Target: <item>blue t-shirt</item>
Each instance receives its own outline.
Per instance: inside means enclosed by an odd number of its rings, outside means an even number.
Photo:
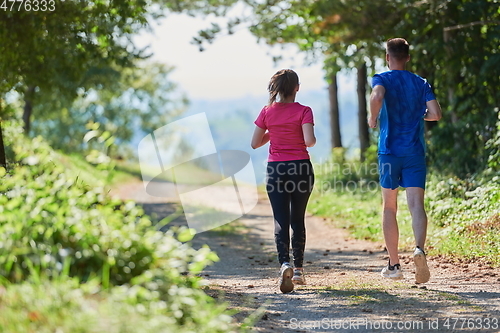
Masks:
[[[379,114],[380,132],[378,147],[378,154],[388,154],[396,156],[420,156],[425,155],[424,126],[424,117],[427,109],[426,102],[434,100],[435,96],[430,85],[426,80],[415,74],[405,70],[393,70],[374,75],[372,82],[372,87],[379,85],[385,87],[385,94],[383,104]]]

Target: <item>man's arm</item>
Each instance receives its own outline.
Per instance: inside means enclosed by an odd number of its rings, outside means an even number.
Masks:
[[[441,108],[436,99],[429,101],[426,104],[427,108],[427,112],[424,118],[424,120],[429,121],[437,121],[441,119],[442,117],[442,113]]]
[[[385,89],[384,87],[380,85],[376,85],[373,89],[370,96],[370,115],[368,121],[369,127],[372,128],[376,128],[377,124],[377,119],[380,112],[380,110],[383,104],[383,100],[385,95]]]

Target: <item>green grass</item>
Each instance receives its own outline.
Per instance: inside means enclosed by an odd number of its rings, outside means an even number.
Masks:
[[[457,228],[447,228],[449,231],[433,238],[434,241],[433,246],[440,253],[448,255],[452,257],[456,257],[468,259],[479,259],[493,266],[500,266],[500,250],[498,244],[500,244],[500,229],[498,226],[493,229],[479,232],[475,232],[466,228],[458,231],[459,227],[458,225]]]
[[[93,165],[86,161],[83,156],[76,154],[67,155],[62,153],[57,153],[58,160],[54,161],[56,163],[61,163],[67,170],[68,175],[75,178],[78,178],[89,184],[95,185],[98,184],[105,184],[111,186],[117,184],[122,184],[137,179],[137,174],[124,169],[115,168],[112,170],[106,170],[98,169]]]
[[[230,316],[226,316],[225,321],[217,322],[207,322],[205,326],[197,327],[188,322],[184,325],[178,325],[173,318],[162,310],[162,302],[153,300],[149,302],[134,300],[130,291],[125,290],[110,292],[96,292],[100,287],[94,284],[80,285],[76,280],[56,281],[41,280],[41,283],[27,282],[0,287],[0,332],[19,333],[33,332],[42,333],[62,332],[81,333],[125,333],[194,332],[226,332],[231,330]],[[218,311],[222,306],[214,305],[214,311]]]
[[[129,161],[119,160],[121,161],[116,161],[116,165],[115,168],[116,170],[124,173],[139,179],[142,177],[140,166],[141,165],[137,162],[133,161]]]
[[[210,230],[210,232],[214,233],[220,236],[227,236],[237,234],[243,234],[247,231],[247,227],[242,223],[238,220],[236,220],[231,222]]]
[[[427,191],[428,205],[428,214],[434,222],[435,229],[430,238],[430,244],[440,253],[455,257],[480,260],[494,266],[500,266],[500,216],[498,204],[500,200],[500,181],[499,177],[486,174],[476,175],[472,178],[463,180],[455,178],[447,178],[431,175]]]
[[[398,297],[389,293],[386,287],[375,285],[377,284],[364,283],[361,286],[357,280],[352,282],[348,282],[328,288],[325,290],[331,297],[344,299],[347,300],[348,304],[352,306],[369,305],[377,305],[375,304],[394,302]]]
[[[380,216],[381,206],[379,193],[369,194],[357,194],[345,192],[332,192],[322,193],[314,192],[307,207],[310,213],[331,219],[335,226],[347,229],[355,238],[379,241],[381,229],[380,226]],[[360,228],[361,224],[364,228]]]

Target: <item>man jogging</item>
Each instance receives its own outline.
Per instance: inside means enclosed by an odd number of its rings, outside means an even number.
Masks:
[[[406,63],[410,60],[409,45],[405,39],[401,38],[388,39],[386,50],[386,60],[388,64],[389,71],[374,75],[372,82],[373,89],[370,98],[370,115],[368,121],[370,127],[375,128],[379,118],[380,128],[380,133],[378,145],[380,184],[382,188],[383,204],[383,229],[386,246],[389,256],[389,261],[387,266],[383,268],[381,275],[386,278],[397,279],[403,279],[398,253],[399,231],[396,218],[398,190],[399,186],[406,188],[407,202],[412,218],[412,225],[416,246],[414,253],[414,262],[416,269],[415,279],[417,283],[425,283],[431,278],[424,250],[427,232],[427,218],[424,206],[424,196],[426,177],[425,144],[424,137],[424,120],[431,121],[438,121],[441,117],[441,109],[429,84],[426,80],[415,74],[405,70]]]

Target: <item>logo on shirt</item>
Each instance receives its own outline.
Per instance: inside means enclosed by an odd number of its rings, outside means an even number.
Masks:
[[[182,205],[188,226],[194,234],[210,230],[231,222],[241,217],[255,207],[258,199],[256,180],[252,162],[249,154],[240,150],[217,150],[213,138],[205,112],[200,113],[170,123],[157,129],[143,138],[139,143],[138,152],[143,183],[146,191],[149,195],[156,197],[165,197],[178,199]]]

